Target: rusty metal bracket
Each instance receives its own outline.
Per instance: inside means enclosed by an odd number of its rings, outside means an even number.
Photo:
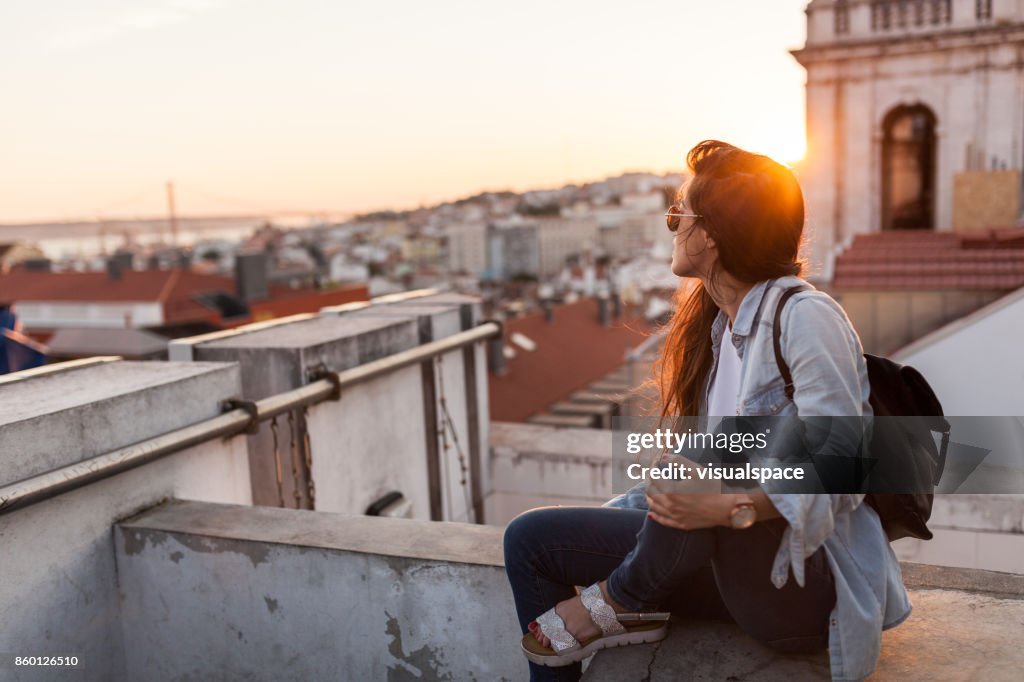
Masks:
[[[333,386],[333,391],[324,399],[331,401],[339,401],[341,397],[341,385],[340,378],[337,372],[329,369],[325,364],[322,363],[310,368],[307,372],[307,378],[310,383],[321,380],[328,380]]]
[[[244,433],[251,435],[258,433],[259,425],[259,411],[256,402],[242,399],[229,399],[221,402],[221,406],[222,412],[228,412],[237,409],[243,409],[249,416],[249,421],[244,430]]]

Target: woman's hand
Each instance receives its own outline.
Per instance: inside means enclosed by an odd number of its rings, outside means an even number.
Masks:
[[[721,526],[730,526],[730,514],[740,498],[749,499],[746,495],[711,493],[665,493],[649,490],[646,497],[650,510],[649,516],[655,521],[663,525],[684,530],[691,530]]]

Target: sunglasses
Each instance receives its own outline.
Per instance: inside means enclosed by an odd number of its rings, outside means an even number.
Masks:
[[[703,218],[701,214],[686,213],[680,212],[683,210],[681,206],[673,204],[665,214],[667,227],[672,232],[676,232],[680,223],[680,218],[686,217],[697,218]]]

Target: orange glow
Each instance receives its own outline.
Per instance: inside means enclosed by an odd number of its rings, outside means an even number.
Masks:
[[[804,43],[807,0],[615,3],[569,0],[549,4],[542,20],[507,3],[336,3],[320,0],[298,3],[159,0],[160,10],[145,11],[129,0],[112,0],[101,8],[78,8],[79,3],[16,3],[0,25],[0,62],[21,65],[5,74],[4,93],[16,105],[4,110],[5,129],[18,132],[5,140],[0,178],[0,223],[152,216],[166,213],[165,182],[174,179],[177,211],[182,216],[213,215],[345,213],[437,203],[489,189],[527,190],[600,179],[632,170],[680,171],[688,148],[703,139],[717,138],[789,163],[804,156],[804,71],[787,51]],[[252,48],[273,43],[273,51]]]

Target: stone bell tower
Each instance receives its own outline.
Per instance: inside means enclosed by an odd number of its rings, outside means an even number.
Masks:
[[[799,170],[806,194],[812,268],[819,280],[830,280],[834,255],[858,234],[896,230],[967,231],[1016,225],[1021,212],[1021,170],[1024,160],[1024,4],[1021,0],[813,0],[807,7],[807,43],[792,54],[807,69],[806,114],[808,141],[807,159]]]

